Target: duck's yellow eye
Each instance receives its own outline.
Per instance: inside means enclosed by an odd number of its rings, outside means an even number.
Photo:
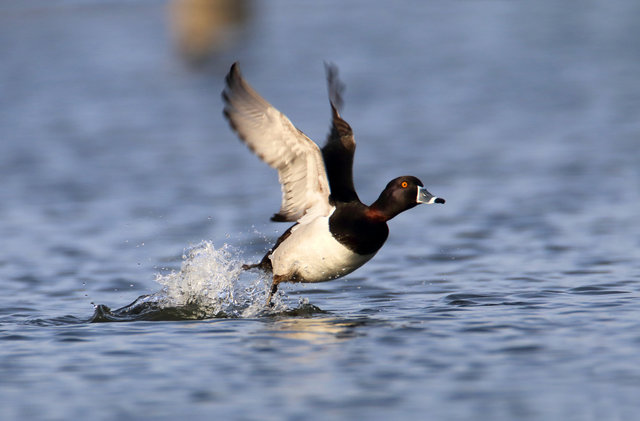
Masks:
[[[408,183],[405,181],[404,180],[401,184],[402,189],[403,188],[407,188],[408,187]]]

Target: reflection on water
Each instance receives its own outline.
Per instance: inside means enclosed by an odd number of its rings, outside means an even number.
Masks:
[[[294,318],[277,320],[273,325],[275,330],[274,335],[285,338],[305,341],[314,344],[324,344],[335,343],[350,339],[356,336],[355,328],[363,323],[361,322],[345,321],[337,318],[329,317],[320,317],[318,318]]]

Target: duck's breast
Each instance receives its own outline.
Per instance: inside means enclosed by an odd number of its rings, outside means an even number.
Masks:
[[[350,250],[335,239],[329,229],[329,216],[319,217],[305,224],[299,224],[292,230],[291,235],[274,250],[270,257],[272,262],[274,275],[288,276],[297,275],[298,281],[305,282],[323,282],[349,274],[372,258],[376,253],[361,255]]]

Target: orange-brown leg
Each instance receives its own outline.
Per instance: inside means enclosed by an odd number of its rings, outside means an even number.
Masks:
[[[280,275],[274,275],[269,294],[268,295],[266,305],[271,307],[271,299],[273,295],[277,292],[279,283],[284,282],[305,282],[303,278],[296,273],[290,276]]]
[[[278,289],[278,285],[283,282],[302,282],[299,276],[295,272],[292,276],[278,275],[274,275],[269,294],[268,295],[266,305],[271,307],[271,300],[272,296],[276,293]]]
[[[278,286],[279,283],[285,281],[285,277],[281,275],[274,275],[273,279],[267,299],[266,304],[268,306],[272,306],[271,300],[273,295],[277,292]]]

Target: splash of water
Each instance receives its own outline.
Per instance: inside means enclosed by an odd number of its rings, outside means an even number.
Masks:
[[[163,286],[158,298],[161,307],[181,307],[196,306],[208,314],[214,314],[238,307],[242,299],[237,288],[238,280],[242,270],[240,262],[234,258],[228,244],[217,250],[211,242],[205,242],[185,252],[180,271],[156,276],[156,281]]]
[[[153,294],[141,296],[131,304],[113,311],[106,306],[98,305],[92,321],[166,320],[197,319],[220,317],[254,317],[272,313],[281,313],[289,310],[279,294],[273,295],[272,306],[266,307],[265,302],[270,282],[270,276],[262,273],[256,277],[256,272],[247,272],[242,269],[242,263],[237,250],[226,244],[217,250],[211,242],[205,241],[185,252],[180,270],[165,274],[157,274],[156,281],[163,286],[161,290]]]

